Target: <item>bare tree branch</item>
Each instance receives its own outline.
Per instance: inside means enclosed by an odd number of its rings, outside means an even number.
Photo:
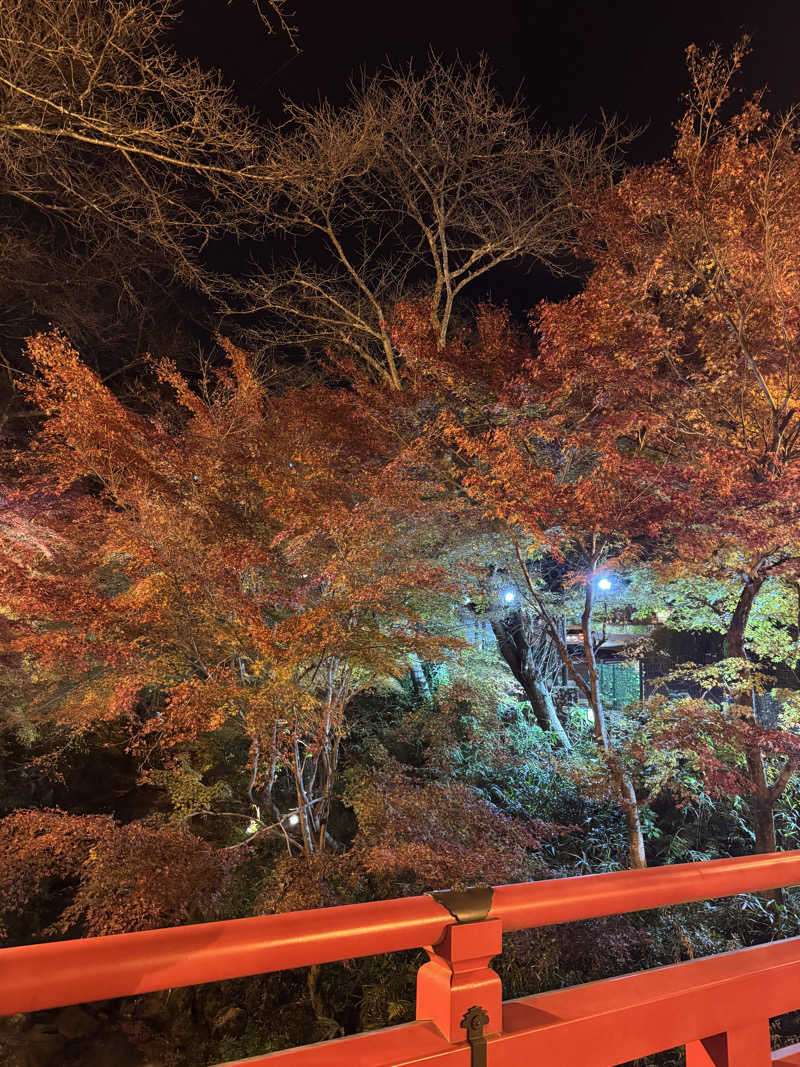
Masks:
[[[608,121],[600,131],[534,132],[519,99],[507,104],[494,87],[487,63],[446,65],[434,56],[425,71],[387,69],[353,87],[350,104],[338,110],[326,102],[314,107],[288,106],[288,125],[279,133],[270,159],[277,194],[271,223],[294,243],[306,242],[313,252],[313,265],[300,258],[289,271],[261,272],[244,297],[243,307],[273,314],[273,342],[308,345],[316,332],[317,344],[350,352],[399,387],[398,360],[387,329],[399,292],[412,289],[425,298],[439,345],[444,346],[458,301],[472,283],[503,262],[524,261],[563,271],[579,217],[576,189],[609,182],[624,138],[617,123]]]
[[[0,289],[6,309],[0,335],[9,338],[53,318],[79,342],[97,341],[125,317],[133,324],[145,318],[146,306],[164,305],[164,293],[198,292],[205,301],[219,297],[222,282],[203,262],[202,251],[215,238],[261,237],[272,194],[268,144],[264,129],[241,107],[219,76],[177,56],[166,39],[177,10],[172,0],[4,0],[0,25],[0,220],[4,242],[16,251],[0,261]],[[284,0],[262,5],[261,13],[285,22]]]

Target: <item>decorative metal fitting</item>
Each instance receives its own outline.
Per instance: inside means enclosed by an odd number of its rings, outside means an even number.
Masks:
[[[480,1006],[475,1006],[470,1008],[465,1014],[460,1025],[465,1029],[470,1048],[471,1057],[470,1061],[471,1067],[487,1067],[487,1040],[483,1033],[485,1027],[489,1022],[489,1017],[486,1011]]]
[[[493,892],[492,887],[473,887],[463,891],[449,890],[436,891],[430,894],[435,901],[447,909],[459,924],[478,922],[486,919],[492,904]]]

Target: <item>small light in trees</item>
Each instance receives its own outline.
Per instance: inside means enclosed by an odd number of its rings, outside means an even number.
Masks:
[[[611,589],[612,585],[611,581],[607,578],[603,577],[598,582],[598,588],[604,591],[608,591]]]
[[[293,826],[298,825],[300,820],[298,814],[294,813],[288,817],[288,823]]]
[[[505,603],[509,604],[513,602],[515,598],[515,592],[512,590],[507,590],[504,595],[504,599]]]

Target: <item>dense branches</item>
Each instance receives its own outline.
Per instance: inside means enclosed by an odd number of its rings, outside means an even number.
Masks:
[[[9,0],[4,4],[0,41],[0,213],[5,233],[0,282],[7,307],[6,337],[16,338],[51,317],[77,341],[110,346],[112,320],[117,341],[140,342],[144,319],[158,316],[165,288],[176,294],[192,289],[208,297],[218,291],[218,281],[204,266],[198,253],[214,236],[240,237],[261,232],[271,184],[263,130],[239,106],[219,75],[177,57],[166,38],[176,10],[171,0],[113,0],[99,5],[88,0]],[[119,337],[119,317],[128,325],[126,338]]]
[[[381,460],[382,435],[365,426],[358,430],[352,397],[316,388],[269,398],[242,351],[226,345],[229,364],[205,396],[195,392],[170,364],[160,366],[161,381],[173,389],[178,403],[171,420],[143,418],[124,405],[88,370],[62,336],[34,338],[30,355],[40,375],[31,392],[47,420],[37,441],[31,490],[7,502],[2,534],[4,598],[14,650],[34,659],[40,673],[30,695],[29,716],[56,714],[76,725],[135,712],[144,692],[159,692],[166,702],[134,728],[144,753],[152,746],[176,746],[233,719],[252,745],[253,777],[249,797],[276,832],[286,813],[276,806],[277,775],[290,775],[298,847],[310,854],[326,847],[326,827],[348,704],[358,690],[400,670],[407,655],[433,653],[448,643],[423,633],[419,612],[425,598],[446,587],[442,573],[427,560],[426,540],[442,516],[427,514],[420,501],[426,486]]]
[[[315,349],[327,345],[363,363],[398,388],[400,379],[389,327],[397,300],[415,289],[421,293],[439,345],[444,346],[457,307],[469,286],[497,265],[509,261],[537,262],[557,271],[563,268],[580,214],[576,205],[576,189],[606,185],[615,165],[621,132],[610,122],[600,132],[534,133],[520,102],[505,103],[493,86],[487,63],[447,65],[432,57],[426,70],[388,69],[354,87],[350,104],[338,110],[326,103],[315,107],[289,106],[289,121],[272,154],[277,193],[274,221],[287,235],[310,239],[309,252],[290,267],[263,274],[251,293],[254,306],[282,320],[274,339]]]
[[[583,247],[595,266],[584,293],[565,304],[541,309],[543,365],[551,364],[563,377],[562,401],[566,419],[634,466],[657,473],[658,492],[665,507],[661,551],[676,565],[738,579],[739,595],[727,629],[728,656],[745,667],[734,700],[744,721],[754,725],[754,683],[743,638],[755,599],[768,576],[796,574],[800,552],[800,428],[797,424],[799,295],[796,267],[800,226],[800,164],[795,113],[773,122],[755,99],[730,119],[724,114],[732,79],[745,51],[741,44],[728,61],[716,50],[707,58],[688,50],[692,86],[673,157],[664,163],[636,169],[596,204],[582,233]],[[794,765],[792,757],[771,784],[758,743],[746,748],[758,849],[773,849],[774,784],[783,788]]]

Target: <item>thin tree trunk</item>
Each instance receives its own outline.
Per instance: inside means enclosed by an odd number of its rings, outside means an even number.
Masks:
[[[764,583],[768,575],[756,573],[756,575],[748,576],[740,593],[739,598],[726,634],[726,642],[727,652],[730,657],[748,660],[744,642],[744,634],[755,599]],[[750,692],[749,687],[745,692]]]
[[[777,842],[774,818],[774,805],[768,796],[755,798],[752,804],[755,839],[755,852],[759,854],[769,854],[777,851]]]
[[[753,745],[746,748],[745,755],[752,792],[750,799],[751,818],[755,841],[755,853],[762,854],[776,851],[776,837],[774,823],[774,808],[776,797],[771,789],[767,778],[763,755],[759,747]],[[766,573],[757,573],[748,577],[742,589],[726,634],[726,646],[729,657],[748,661],[744,640],[745,631],[754,602],[766,579]],[[746,685],[734,694],[734,701],[743,719],[757,725],[754,696],[752,685]]]
[[[413,652],[409,659],[409,671],[414,689],[417,698],[423,700],[429,700],[433,697],[421,663],[417,654]]]
[[[526,670],[524,673],[527,680],[524,689],[537,720],[544,729],[549,729],[555,733],[563,747],[570,749],[571,744],[557,713],[551,692],[539,672]]]
[[[639,869],[647,866],[638,800],[633,783],[625,771],[609,741],[601,693],[595,647],[592,640],[592,620],[594,604],[594,568],[597,558],[593,548],[592,574],[588,575],[582,619],[582,629],[588,679],[583,678],[573,661],[558,625],[543,603],[532,579],[518,543],[513,540],[515,551],[530,594],[544,621],[568,675],[589,702],[592,711],[595,742],[616,787],[620,805],[625,813],[630,868]]]
[[[324,997],[320,988],[321,966],[317,964],[309,967],[307,975],[307,987],[313,1012],[318,1022],[326,1025],[330,1038],[344,1033],[339,1023],[328,1014]]]
[[[594,604],[594,589],[593,574],[587,582],[581,623],[583,636],[584,654],[589,678],[590,704],[594,721],[595,742],[605,758],[611,775],[616,785],[625,817],[630,868],[641,869],[647,866],[638,800],[636,796],[634,785],[609,742],[606,719],[600,686],[600,678],[595,648],[592,637],[592,620]]]
[[[550,690],[536,664],[529,638],[529,629],[520,611],[509,612],[505,618],[491,620],[491,626],[496,638],[499,651],[526,695],[537,723],[543,730],[553,732],[562,746],[569,751],[571,743],[557,714]]]

